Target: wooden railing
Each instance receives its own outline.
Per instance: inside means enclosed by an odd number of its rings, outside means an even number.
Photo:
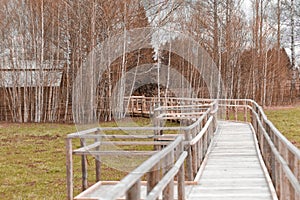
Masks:
[[[214,101],[209,99],[205,100],[204,99],[188,98],[180,98],[170,97],[166,98],[162,97],[161,98],[155,97],[135,96],[130,97],[125,97],[124,102],[125,100],[125,109],[124,107],[125,112],[131,115],[136,116],[144,116],[149,117],[149,115],[153,114],[154,110],[154,109],[159,107],[163,110],[164,109],[170,109],[174,111],[183,109],[183,107],[194,106],[204,105],[202,106],[204,107],[213,102]],[[182,106],[181,108],[179,107]]]
[[[165,148],[156,154],[151,157],[143,163],[123,179],[109,191],[105,192],[104,194],[100,194],[101,199],[106,200],[117,199],[126,193],[126,199],[135,200],[140,199],[141,183],[141,178],[146,174],[147,185],[147,189],[148,193],[146,199],[148,200],[152,199],[154,200],[158,198],[161,192],[163,192],[163,196],[171,199],[174,195],[174,178],[177,174],[178,180],[178,199],[184,199],[185,194],[184,189],[184,166],[183,164],[187,155],[187,152],[183,151],[183,136],[178,136],[174,141]],[[161,171],[163,174],[160,179],[160,175]]]
[[[187,181],[193,181],[202,162],[206,154],[212,138],[217,126],[216,116],[217,106],[216,101],[205,101],[199,106],[200,99],[195,105],[187,103],[192,99],[177,99],[178,101],[173,100],[173,105],[152,108],[152,112],[154,117],[154,127],[100,127],[67,135],[67,177],[68,199],[73,199],[73,155],[78,155],[82,156],[81,162],[82,170],[82,189],[87,191],[87,156],[91,155],[95,157],[96,167],[96,182],[100,181],[100,159],[102,155],[115,154],[150,155],[150,158],[133,171],[116,185],[109,194],[101,194],[101,199],[114,199],[125,194],[127,199],[139,199],[138,192],[140,189],[140,182],[143,175],[147,174],[147,199],[156,199],[161,192],[164,191],[164,199],[169,199],[168,196],[173,196],[173,181],[176,174],[178,185],[178,199],[184,199],[184,182]],[[99,146],[103,144],[102,137],[117,139],[129,139],[129,141],[109,141],[119,146],[125,143],[128,145],[154,145],[154,151],[133,151],[129,152],[119,151],[108,152],[99,150]],[[175,127],[162,127],[162,120],[171,120],[180,121],[181,126]],[[106,131],[124,131],[135,134],[126,135],[101,134]],[[72,148],[74,141],[79,139],[81,147],[74,150]],[[167,131],[177,131],[177,134],[172,136],[164,134]],[[170,162],[172,164],[166,168],[162,168],[161,163]],[[138,131],[145,132],[153,131],[153,134],[136,134]],[[130,139],[147,139],[147,141],[130,141]],[[86,140],[95,140],[91,144],[87,144]],[[145,111],[151,112],[149,106],[147,111],[144,106]],[[172,137],[174,141],[168,142]],[[187,169],[184,170],[184,162]],[[164,176],[159,176],[161,172]],[[76,198],[81,199],[80,195]],[[135,108],[130,111],[135,111]],[[186,173],[186,180],[184,175]]]
[[[67,135],[66,144],[67,160],[66,164],[67,170],[67,183],[68,199],[73,199],[73,190],[74,186],[73,179],[73,155],[81,155],[82,181],[82,190],[86,190],[88,186],[87,160],[87,156],[93,156],[95,159],[95,180],[96,182],[100,181],[101,167],[101,155],[115,155],[113,156],[119,155],[146,156],[150,156],[158,152],[156,151],[128,151],[118,150],[106,151],[100,150],[101,145],[106,145],[106,140],[109,145],[115,145],[119,146],[128,145],[137,145],[150,146],[148,145],[156,146],[167,145],[171,142],[165,142],[171,139],[169,135],[140,134],[138,132],[142,133],[151,131],[153,132],[158,130],[163,131],[178,131],[181,129],[178,127],[163,127],[159,128],[153,127],[100,127],[98,128],[90,129]],[[103,134],[108,131],[111,132],[121,132],[125,131],[129,132],[133,132],[136,134],[127,135],[129,134]],[[76,144],[80,143],[81,147],[73,150],[73,143]],[[165,141],[161,141],[166,138],[168,139]],[[154,141],[148,141],[152,139]],[[89,144],[86,144],[88,140]],[[176,136],[174,134],[173,138]]]
[[[300,199],[300,150],[296,147],[282,135],[274,125],[267,118],[263,110],[255,101],[246,99],[247,100],[219,100],[219,104],[221,112],[225,113],[225,116],[219,113],[219,116],[223,116],[226,120],[231,119],[237,121],[249,121],[248,117],[250,114],[250,121],[256,134],[262,156],[276,191],[278,198],[283,200],[288,199]]]
[[[105,137],[130,139],[131,138],[149,138],[153,139],[152,143],[140,142],[140,145],[150,144],[154,146],[154,151],[150,152],[125,152],[137,155],[152,155],[148,160],[127,176],[116,185],[110,194],[101,194],[106,199],[113,199],[125,194],[128,199],[139,199],[140,182],[143,175],[147,174],[147,198],[152,199],[156,199],[158,194],[162,191],[170,191],[166,197],[173,194],[171,185],[176,174],[179,187],[183,187],[182,171],[183,165],[185,167],[186,181],[193,181],[201,165],[217,127],[217,119],[240,121],[246,122],[251,124],[256,135],[261,153],[279,199],[288,199],[295,200],[300,199],[300,187],[299,183],[300,175],[300,151],[279,132],[267,118],[262,109],[254,100],[242,99],[211,100],[170,98],[170,100],[163,98],[164,102],[158,102],[158,98],[130,97],[127,110],[129,114],[146,113],[148,117],[152,116],[154,121],[154,127],[119,127],[97,128],[68,135],[67,140],[67,171],[68,199],[73,199],[73,155],[82,155],[82,181],[83,189],[87,189],[86,164],[86,155],[100,156],[108,152],[102,152],[96,149],[101,144],[98,139],[104,136],[98,133],[102,131],[111,131],[124,130],[129,132],[144,131],[153,131],[153,134],[145,135],[104,135]],[[163,176],[159,177],[154,174],[155,170],[162,170],[156,163],[168,162],[166,160],[172,161],[171,167],[164,171]],[[179,135],[176,140],[170,143],[166,143],[166,138],[170,139],[170,135],[165,135],[164,132],[169,130],[178,131]],[[162,120],[174,120],[181,123],[181,127],[162,127]],[[72,150],[72,140],[80,139],[82,147],[76,150]],[[96,181],[100,181],[100,163],[96,163]],[[95,139],[94,143],[89,145],[85,144],[85,139]],[[151,167],[150,171],[145,170],[147,165],[152,163]],[[185,198],[180,192],[178,198]],[[180,146],[180,151],[175,146]],[[123,153],[121,152],[109,152],[111,153]],[[179,192],[185,191],[179,188]],[[168,145],[167,147],[163,148],[160,147]],[[128,140],[126,144],[131,144]],[[149,178],[151,174],[154,178]],[[177,172],[178,167],[181,169]],[[94,148],[94,152],[90,150]],[[137,171],[139,175],[135,174]]]
[[[184,127],[182,130],[182,134],[184,135],[185,141],[187,141],[186,149],[188,153],[186,165],[187,169],[187,176],[189,181],[193,181],[207,152],[209,146],[217,127],[217,122],[216,118],[217,106],[216,101],[209,103],[209,105],[206,101],[201,104],[196,105],[172,106],[162,106],[154,110],[154,123],[158,128],[161,124],[161,121],[166,119],[169,120],[179,120]],[[158,135],[160,133],[155,133]]]

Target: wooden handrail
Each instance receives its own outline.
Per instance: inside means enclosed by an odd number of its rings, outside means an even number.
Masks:
[[[162,150],[156,154],[155,154],[143,163],[124,178],[107,193],[102,195],[99,196],[101,196],[100,200],[109,200],[116,199],[122,195],[126,194],[126,193],[135,183],[140,181],[140,179],[156,165],[161,162],[161,159],[174,150],[183,141],[183,137],[182,136],[178,136],[174,141]]]
[[[276,161],[277,159],[279,163],[280,162],[286,175],[290,182],[298,193],[300,194],[300,185],[297,179],[289,167],[287,163],[284,159],[280,154],[279,152],[272,141],[270,137],[266,131],[263,127],[263,126],[260,120],[257,121],[259,125],[262,130],[263,134],[271,149],[273,154],[275,155]],[[255,115],[257,118],[257,119],[259,118],[256,112]]]
[[[257,136],[260,149],[264,160],[266,165],[269,172],[279,199],[285,199],[288,195],[289,199],[300,199],[300,150],[296,147],[285,137],[281,134],[271,121],[269,121],[262,108],[255,101],[248,99],[239,99],[235,100],[231,99],[221,99],[219,106],[227,108],[230,107],[237,107],[241,108],[243,107],[250,111],[251,119],[252,117],[251,123],[255,131]],[[238,109],[234,109],[235,117],[237,116]],[[234,102],[234,105],[229,103]],[[238,120],[236,117],[234,120]]]
[[[190,145],[194,145],[195,144],[200,140],[208,129],[213,120],[213,118],[211,115],[205,125],[197,135],[197,136],[193,138],[190,142]]]
[[[258,105],[255,101],[251,100],[250,99],[251,103],[252,103],[258,108],[259,112],[260,113],[262,117],[264,122],[269,125],[272,130],[276,136],[280,139],[293,154],[300,160],[300,150],[296,147],[284,136],[280,132],[273,124],[271,121],[269,121],[263,110],[261,106]]]
[[[256,113],[261,115],[262,119],[260,119],[260,121],[264,120],[263,121],[270,126],[270,127],[274,132],[275,135],[286,145],[288,149],[292,152],[300,159],[300,150],[296,147],[284,136],[282,134],[273,124],[267,117],[264,112],[261,106],[257,105],[259,104],[253,100],[249,99],[220,99],[219,101],[235,101],[242,102],[240,101],[247,102],[248,104],[248,105],[246,105],[249,109],[253,109]],[[225,104],[219,104],[219,106],[223,106],[238,107],[245,107],[245,105],[240,105],[240,104],[235,105]],[[254,105],[258,110],[258,112],[252,107],[254,106],[250,106],[249,103]]]
[[[89,134],[93,134],[98,131],[98,132],[103,131],[179,131],[183,129],[182,127],[100,127],[98,128],[94,128],[78,132],[69,134],[68,133],[67,138],[84,138],[88,137],[92,138],[92,135]],[[107,135],[101,134],[97,135],[95,136],[97,137],[107,137]],[[151,137],[150,135],[147,137]]]

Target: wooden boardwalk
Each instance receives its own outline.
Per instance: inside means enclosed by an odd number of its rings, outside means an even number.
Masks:
[[[249,124],[244,123],[226,122],[219,122],[219,128],[212,143],[211,148],[206,159],[206,164],[204,165],[199,173],[200,178],[197,185],[193,187],[189,194],[187,194],[187,199],[192,200],[199,200],[203,199],[208,200],[232,200],[236,199],[241,200],[269,200],[273,199],[269,184],[268,185],[269,175],[264,172],[265,167],[261,161],[259,152],[257,152],[256,140],[254,139],[252,130]]]
[[[267,118],[262,108],[255,101],[242,99],[220,100],[184,99],[169,99],[161,106],[154,109],[156,100],[150,99],[135,99],[131,97],[129,113],[133,114],[140,110],[142,114],[149,113],[148,117],[153,117],[153,126],[145,127],[98,127],[70,134],[66,137],[66,155],[67,189],[68,200],[74,199],[79,200],[113,200],[117,199],[136,200],[154,200],[158,199],[169,200],[177,199],[182,200],[278,200],[300,200],[300,150],[284,137]],[[118,182],[101,181],[101,156],[110,154],[116,156],[135,156],[146,155],[150,157]],[[74,155],[81,156],[82,192],[74,198],[73,190],[74,186],[74,176],[73,159]],[[95,184],[88,188],[91,184],[88,180],[88,169],[87,156],[95,157]],[[130,151],[120,149],[125,145],[151,145],[151,149],[146,151],[134,150]],[[102,139],[109,139],[110,143],[119,147],[117,151],[105,151],[99,147],[108,144]],[[175,120],[180,121],[180,126],[174,127],[163,127],[163,120]],[[179,134],[173,134],[170,141],[169,131],[175,131]],[[80,148],[73,149],[74,144],[80,142]],[[123,135],[119,131],[132,133]],[[111,134],[104,134],[107,130]],[[86,140],[92,143],[86,144]],[[135,141],[138,137],[139,141]]]

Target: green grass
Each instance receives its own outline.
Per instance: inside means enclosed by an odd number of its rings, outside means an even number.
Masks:
[[[300,106],[296,107],[290,108],[270,109],[265,110],[265,112],[268,118],[276,127],[282,134],[286,136],[286,138],[299,148],[300,148]]]
[[[65,198],[65,149],[64,138],[66,134],[75,131],[74,125],[40,124],[0,124],[0,137],[1,143],[0,154],[2,155],[0,158],[0,178],[1,182],[0,189],[0,199],[60,199]]]
[[[66,169],[65,164],[66,160],[65,149],[65,139],[66,135],[76,131],[75,125],[59,124],[24,124],[0,123],[0,200],[13,199],[20,199],[24,200],[29,199],[33,200],[38,199],[66,199]],[[123,170],[112,169],[108,166],[114,166],[117,168],[122,168],[120,165],[122,158],[111,159],[107,158],[116,163],[108,163],[102,165],[101,180],[119,180],[128,173]],[[81,177],[80,156],[74,156],[74,190],[75,195],[80,193],[81,189]],[[101,126],[131,126],[136,123],[142,126],[149,125],[149,119],[143,118],[134,119],[135,123],[129,122],[125,120],[117,124],[114,122],[101,123]],[[89,184],[95,183],[94,160],[90,155],[88,158],[88,170]],[[140,161],[136,159],[132,161],[126,160],[126,162],[141,162],[146,159],[142,157]],[[79,147],[79,140],[74,145],[74,147]],[[177,124],[167,123],[168,126],[174,126]]]

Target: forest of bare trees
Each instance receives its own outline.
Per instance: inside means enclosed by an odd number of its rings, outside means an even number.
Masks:
[[[208,0],[204,1],[188,0],[124,0],[120,1],[104,0],[0,0],[0,101],[0,120],[19,122],[72,122],[72,104],[73,86],[77,73],[83,68],[88,56],[96,46],[108,38],[126,30],[145,27],[171,27],[187,34],[200,44],[211,56],[219,69],[226,91],[226,98],[246,98],[253,99],[263,106],[270,106],[294,103],[299,99],[300,25],[300,1],[292,0]],[[169,44],[170,52],[161,52],[158,59],[154,59],[154,49],[143,49],[125,54],[121,57],[113,61],[98,88],[98,106],[107,111],[101,114],[102,120],[109,120],[112,105],[106,100],[111,97],[114,82],[120,79],[126,70],[141,63],[156,63],[160,62],[166,65],[177,65],[181,74],[190,73],[189,81],[197,83],[199,88],[205,87],[205,83],[192,74],[192,68],[188,62],[172,53],[172,48]],[[154,85],[150,85],[146,90],[141,89],[133,93],[141,95],[159,95],[164,88],[157,87],[158,92],[148,92]],[[198,97],[208,97],[206,92],[199,92]]]

